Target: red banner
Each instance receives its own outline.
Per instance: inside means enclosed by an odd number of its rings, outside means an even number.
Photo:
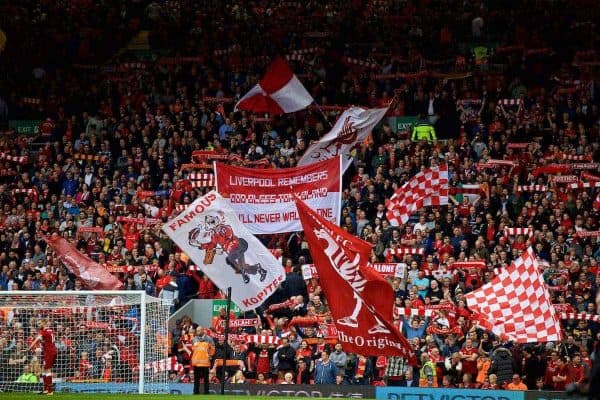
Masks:
[[[485,261],[470,261],[466,262],[455,262],[449,265],[449,268],[454,269],[485,269],[486,267]]]
[[[229,321],[230,328],[251,327],[254,327],[261,320],[257,319],[237,319]],[[220,323],[223,327],[225,324],[225,320],[221,320]]]
[[[267,234],[293,232],[302,230],[300,220],[294,202],[293,195],[295,194],[308,203],[310,207],[329,220],[339,223],[341,211],[341,161],[339,156],[301,167],[271,170],[245,168],[216,163],[215,172],[217,190],[233,208],[239,219],[253,234]]]
[[[416,364],[415,356],[409,343],[393,324],[393,304],[389,301],[393,296],[393,290],[390,284],[380,275],[367,266],[371,251],[371,245],[357,238],[320,216],[304,202],[297,199],[296,203],[310,252],[321,277],[321,281],[333,319],[338,332],[338,339],[346,351],[362,354],[366,356],[395,355],[405,357],[412,365]]]
[[[51,247],[65,266],[78,278],[82,280],[86,288],[94,290],[113,290],[122,289],[122,283],[109,272],[104,269],[97,263],[87,256],[81,253],[70,243],[65,239],[57,235],[45,237],[46,244]]]

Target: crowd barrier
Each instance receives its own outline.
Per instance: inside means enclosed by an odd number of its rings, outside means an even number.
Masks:
[[[232,396],[253,396],[323,398],[338,398],[404,400],[566,400],[572,398],[564,392],[536,391],[481,390],[471,389],[451,389],[386,386],[382,387],[346,385],[278,385],[236,384],[225,384],[225,394]],[[83,393],[137,393],[137,383],[76,383],[66,382],[56,384],[56,392]],[[170,383],[168,394],[191,395],[193,390],[193,385],[188,383]],[[210,394],[220,394],[220,384],[211,384],[210,389]],[[24,391],[28,391],[25,383],[20,389]],[[152,384],[148,383],[147,388],[152,392]]]

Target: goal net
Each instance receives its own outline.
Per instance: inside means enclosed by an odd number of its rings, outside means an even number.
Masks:
[[[43,392],[43,375],[51,375],[55,392],[154,393],[168,393],[168,375],[172,365],[168,357],[169,345],[168,325],[169,305],[159,299],[148,296],[142,291],[87,291],[31,292],[0,292],[0,392]],[[44,353],[52,353],[40,332],[45,324],[51,332],[56,350],[56,357],[49,371],[44,369]]]

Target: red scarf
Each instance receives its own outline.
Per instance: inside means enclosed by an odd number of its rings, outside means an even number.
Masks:
[[[363,377],[365,376],[366,366],[366,359],[363,359],[359,358],[359,359],[356,372],[356,374],[354,375]]]

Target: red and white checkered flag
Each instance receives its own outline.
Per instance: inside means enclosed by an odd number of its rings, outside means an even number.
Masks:
[[[443,165],[420,172],[414,176],[400,188],[396,192],[392,197],[387,205],[388,211],[386,216],[391,225],[396,226],[406,223],[409,219],[411,214],[423,207],[430,206],[437,206],[448,204],[448,194],[449,190],[448,181],[448,170],[447,163]]]
[[[540,272],[538,263],[532,249],[528,248],[526,252],[509,267],[501,270],[493,280],[480,288],[466,295],[467,304],[469,308],[475,312],[482,326],[491,328],[493,332],[501,337],[520,343],[545,342],[562,340],[562,332],[559,318],[550,300],[550,296]]]

